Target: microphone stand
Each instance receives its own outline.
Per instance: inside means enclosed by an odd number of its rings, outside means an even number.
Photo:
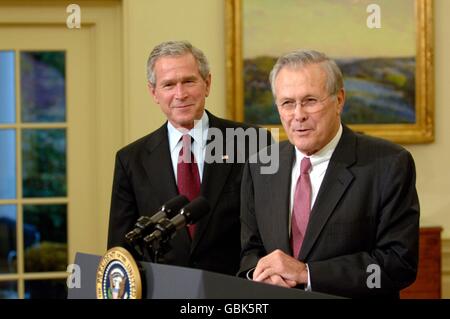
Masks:
[[[185,227],[186,225],[196,221],[205,214],[209,212],[210,208],[208,202],[203,197],[199,197],[182,208],[179,214],[170,219],[166,217],[160,220],[155,226],[153,232],[146,236],[143,240],[144,245],[152,252],[151,260],[156,263],[158,263],[160,257],[172,249],[169,243],[171,239],[175,236],[177,231]]]
[[[172,236],[164,236],[160,237],[155,237],[150,240],[146,240],[145,238],[139,239],[134,239],[128,240],[128,246],[130,247],[130,251],[135,258],[136,259],[145,260],[149,260],[154,263],[161,263],[161,259],[163,255],[170,251],[172,247],[170,246],[169,242]],[[167,217],[154,227],[163,233],[166,232],[165,227],[170,224],[170,220]]]
[[[161,263],[161,259],[167,252],[171,250],[171,248],[170,244],[166,241],[161,239],[157,239],[152,242],[147,244],[147,248],[146,250],[149,254],[149,258],[153,263],[157,263],[157,264]]]
[[[146,245],[148,249],[152,253],[150,259],[155,263],[160,263],[160,258],[169,251],[173,248],[171,247],[169,241],[174,236],[164,236],[159,237],[154,237],[150,239],[144,237],[144,245]],[[171,221],[167,218],[165,218],[156,225],[154,229],[161,231],[161,234],[163,234],[167,231],[167,227],[169,226]]]

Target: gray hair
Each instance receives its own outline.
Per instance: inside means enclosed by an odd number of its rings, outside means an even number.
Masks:
[[[282,69],[286,67],[293,68],[303,68],[309,65],[316,64],[320,64],[323,69],[327,74],[326,89],[330,95],[336,95],[343,87],[343,77],[341,71],[335,62],[323,53],[312,50],[296,50],[279,57],[271,72],[269,77],[273,96],[276,97],[275,92],[275,81],[277,76]]]
[[[160,44],[155,47],[150,54],[147,63],[147,78],[150,83],[153,87],[156,85],[156,76],[154,71],[155,63],[159,58],[168,56],[170,57],[177,56],[181,56],[187,54],[192,54],[196,61],[198,66],[199,72],[203,79],[206,81],[210,72],[209,65],[206,57],[203,52],[199,49],[195,47],[187,41],[168,41]]]

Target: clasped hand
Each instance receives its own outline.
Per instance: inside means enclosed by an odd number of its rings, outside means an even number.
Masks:
[[[294,287],[300,284],[307,284],[308,278],[308,271],[305,263],[298,260],[278,249],[259,260],[253,274],[253,280],[255,281],[267,283],[283,287],[290,288]]]

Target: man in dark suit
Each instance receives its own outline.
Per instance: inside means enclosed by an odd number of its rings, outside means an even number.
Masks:
[[[384,140],[355,133],[347,127],[341,124],[340,115],[344,106],[345,94],[341,72],[335,63],[323,54],[315,51],[294,51],[279,58],[270,75],[272,89],[280,118],[289,140],[270,146],[270,150],[279,146],[280,160],[279,170],[274,174],[261,175],[258,163],[248,163],[244,169],[241,196],[241,226],[242,256],[239,274],[254,280],[286,287],[292,287],[349,297],[377,296],[398,298],[400,290],[415,282],[418,260],[419,206],[415,183],[415,168],[413,158],[404,148]]]
[[[240,224],[239,217],[241,176],[244,164],[249,154],[249,145],[245,145],[244,149],[238,147],[236,136],[226,136],[227,130],[239,129],[247,129],[249,126],[218,118],[205,110],[205,100],[209,93],[211,81],[211,77],[207,60],[202,52],[187,42],[165,42],[153,48],[148,61],[148,87],[154,99],[169,120],[157,130],[118,151],[116,159],[110,215],[108,247],[121,246],[127,247],[125,236],[133,227],[139,217],[156,213],[163,204],[179,194],[194,193],[194,184],[199,183],[200,194],[194,194],[191,200],[199,195],[205,197],[211,208],[209,213],[198,221],[192,234],[186,229],[180,230],[170,242],[172,249],[158,261],[170,264],[203,269],[222,273],[235,275],[239,267],[240,255]],[[197,182],[193,181],[182,190],[180,184],[180,158],[185,134],[190,142],[195,166],[193,173]],[[213,162],[207,147],[217,141],[223,148],[219,147],[215,152]],[[213,139],[218,132],[222,139]],[[232,149],[234,156],[224,152]],[[239,156],[245,160],[238,161]]]

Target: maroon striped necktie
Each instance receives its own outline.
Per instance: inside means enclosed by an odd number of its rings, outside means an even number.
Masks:
[[[194,155],[191,150],[191,142],[192,140],[190,135],[186,134],[182,136],[182,147],[179,153],[177,168],[177,183],[179,194],[184,195],[191,201],[200,195],[200,178],[198,168]],[[194,237],[195,229],[195,224],[190,224],[188,228],[191,239]]]
[[[301,160],[300,175],[297,181],[295,192],[291,223],[291,244],[293,252],[293,256],[297,259],[305,236],[311,209],[311,193],[312,193],[310,177],[309,173],[311,168],[311,163],[309,158],[305,157]]]

